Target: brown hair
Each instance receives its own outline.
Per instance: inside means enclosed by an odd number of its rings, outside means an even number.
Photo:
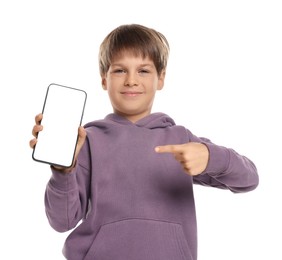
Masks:
[[[150,58],[153,62],[156,68],[158,75],[166,68],[169,54],[169,45],[167,40],[164,35],[160,33],[155,30],[141,25],[135,24],[131,24],[127,25],[122,25],[118,27],[108,34],[101,44],[99,54],[99,66],[100,74],[102,75],[106,74],[110,66],[113,59],[118,55],[124,51],[130,51],[136,56],[140,55],[144,58],[146,57]]]

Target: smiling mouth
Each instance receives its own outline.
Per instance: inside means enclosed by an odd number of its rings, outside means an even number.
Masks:
[[[142,92],[124,91],[125,92],[121,92],[121,94],[129,97],[134,97],[142,94]]]

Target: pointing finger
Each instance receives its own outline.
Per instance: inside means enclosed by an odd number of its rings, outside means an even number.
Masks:
[[[158,153],[173,153],[173,154],[177,153],[181,153],[182,151],[182,145],[165,145],[163,146],[159,146],[155,147],[155,151]]]

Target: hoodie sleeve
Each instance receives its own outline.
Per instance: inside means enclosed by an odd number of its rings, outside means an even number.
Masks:
[[[81,156],[79,156],[75,168],[69,173],[62,173],[51,167],[52,173],[51,177],[47,185],[45,193],[45,209],[48,220],[51,226],[58,232],[64,232],[70,230],[76,226],[80,220],[84,219],[88,210],[88,199],[90,180],[89,170],[85,166],[85,161],[82,162],[79,160]],[[79,154],[85,154],[85,146]]]
[[[205,138],[198,138],[193,136],[191,141],[200,142],[206,145],[209,151],[209,161],[207,167],[203,173],[199,175],[193,177],[193,183],[198,184],[225,189],[229,189],[231,191],[235,193],[247,192],[255,189],[258,185],[259,179],[256,167],[254,163],[249,159],[245,156],[239,154],[232,149],[221,146],[214,144],[209,140]]]

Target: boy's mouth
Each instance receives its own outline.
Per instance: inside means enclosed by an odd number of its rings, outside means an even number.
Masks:
[[[129,97],[134,97],[142,94],[142,92],[136,91],[123,91],[125,92],[121,92],[121,94]]]

